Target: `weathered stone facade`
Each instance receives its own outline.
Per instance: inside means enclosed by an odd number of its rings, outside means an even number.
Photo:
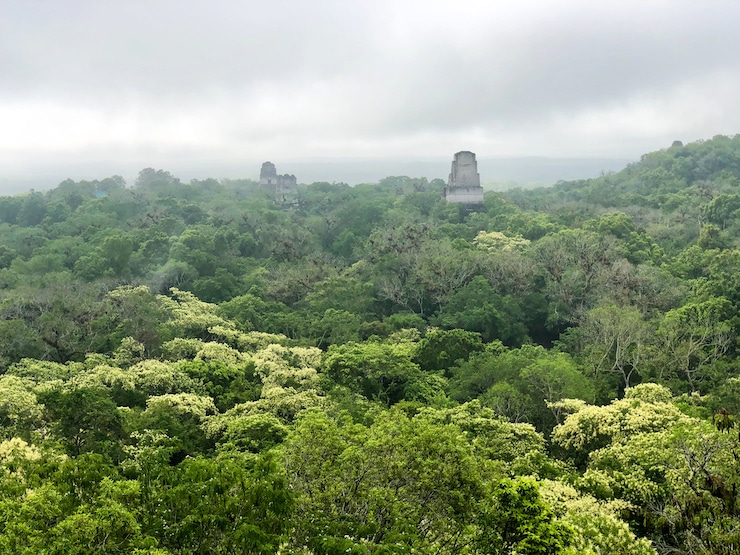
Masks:
[[[447,201],[466,204],[483,204],[483,189],[480,184],[480,178],[477,168],[477,163],[475,154],[469,151],[462,151],[455,154],[452,164],[447,186],[444,191],[444,196]]]
[[[297,184],[296,176],[287,174],[278,175],[275,166],[272,162],[268,161],[262,164],[260,175],[260,186],[271,189],[278,193],[287,190],[295,188]]]

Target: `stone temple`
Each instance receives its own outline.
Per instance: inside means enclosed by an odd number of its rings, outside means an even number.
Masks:
[[[295,188],[297,183],[295,175],[283,174],[285,175],[278,175],[274,163],[267,161],[262,164],[260,175],[260,186],[266,188],[273,190],[278,193]]]
[[[475,153],[468,151],[462,151],[455,154],[452,164],[447,186],[444,190],[444,197],[448,202],[452,202],[466,204],[481,204],[484,202],[483,195],[483,189],[480,184],[480,178],[477,168],[477,163]]]

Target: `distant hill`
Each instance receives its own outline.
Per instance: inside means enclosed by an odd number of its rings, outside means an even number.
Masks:
[[[630,164],[618,172],[589,179],[562,181],[551,187],[510,189],[504,194],[521,209],[533,212],[547,211],[551,217],[568,226],[579,226],[590,219],[608,213],[623,212],[648,233],[666,250],[676,253],[694,240],[706,247],[737,247],[740,236],[740,134],[732,137],[718,136],[712,139],[669,148],[643,155],[640,160]]]
[[[530,200],[568,202],[578,202],[610,208],[645,207],[674,211],[687,205],[697,206],[706,203],[723,194],[733,194],[740,191],[740,135],[730,136],[717,136],[712,139],[669,148],[643,155],[640,160],[629,164],[618,172],[588,179],[564,180],[551,188],[528,191],[522,195]]]

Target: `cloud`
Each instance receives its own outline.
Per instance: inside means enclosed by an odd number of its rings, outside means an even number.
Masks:
[[[21,171],[24,165],[67,158],[140,161],[215,160],[365,156],[445,157],[462,148],[477,150],[479,155],[632,156],[664,146],[671,139],[693,140],[736,131],[740,123],[739,91],[740,5],[730,1],[611,1],[561,0],[423,2],[419,0],[358,2],[331,0],[257,2],[174,0],[114,2],[71,0],[64,2],[6,0],[0,8],[0,121],[0,164]]]

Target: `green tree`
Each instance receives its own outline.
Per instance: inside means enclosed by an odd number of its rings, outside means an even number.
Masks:
[[[527,339],[527,328],[522,322],[524,317],[521,309],[512,297],[498,295],[483,276],[476,276],[466,285],[455,292],[451,297],[449,301],[438,313],[432,322],[446,328],[458,328],[480,333],[483,340],[487,342],[497,339],[509,345],[519,345]]]
[[[485,554],[507,554],[546,555],[564,553],[570,542],[573,533],[568,527],[556,521],[552,512],[546,505],[539,494],[538,487],[534,480],[527,478],[505,479],[493,486],[491,506],[486,508],[481,518],[482,523],[480,535],[477,539],[478,552]]]
[[[594,374],[604,372],[616,374],[621,378],[621,386],[625,389],[630,387],[633,374],[640,378],[640,371],[645,360],[649,355],[655,331],[650,323],[646,321],[638,309],[629,306],[623,307],[612,304],[592,309],[584,315],[577,332],[581,344],[578,349],[593,370]]]
[[[724,229],[740,215],[740,195],[736,194],[720,194],[711,200],[704,208],[704,214],[708,221]]]
[[[584,405],[553,432],[553,442],[565,450],[586,470],[577,483],[579,488],[599,499],[623,504],[631,515],[629,519],[635,528],[666,550],[678,550],[699,553],[730,553],[738,547],[736,510],[737,502],[737,439],[715,428],[708,422],[682,413],[673,402],[669,390],[655,384],[642,384],[626,391],[625,398],[602,407]]]
[[[322,364],[322,369],[333,382],[347,387],[371,400],[380,400],[390,406],[407,397],[413,385],[424,378],[418,365],[411,361],[413,345],[374,342],[360,343],[351,342],[330,347]]]
[[[47,211],[46,203],[42,193],[33,191],[22,197],[22,203],[17,214],[17,223],[22,226],[29,227],[37,226],[43,221]]]
[[[152,488],[145,506],[150,515],[144,529],[159,540],[159,545],[166,549],[185,554],[228,553],[242,552],[266,555],[276,553],[290,529],[294,495],[289,489],[286,476],[273,457],[255,457],[232,452],[220,455],[214,459],[188,458],[175,467],[160,467],[154,477]]]
[[[482,351],[484,347],[479,333],[457,329],[450,330],[432,330],[417,344],[413,360],[424,370],[430,371],[442,370],[446,372],[459,360],[467,360],[473,353]]]
[[[32,431],[41,425],[42,407],[33,391],[33,382],[11,375],[5,375],[0,378],[0,437],[7,439],[14,437],[29,439]]]
[[[661,365],[658,377],[671,379],[675,376],[686,381],[690,392],[698,391],[700,383],[709,377],[713,363],[720,359],[733,345],[732,328],[733,306],[727,299],[720,297],[692,303],[666,313],[658,329],[660,356],[657,361]]]
[[[337,422],[318,412],[307,413],[300,419],[285,448],[285,463],[298,498],[298,512],[291,542],[298,549],[307,547],[317,552],[423,552],[456,553],[471,541],[465,530],[475,516],[476,500],[481,498],[483,491],[479,470],[469,447],[456,427],[449,425],[434,425],[418,419],[411,420],[398,410],[380,415],[370,428],[345,421]]]
[[[63,443],[71,455],[77,456],[83,453],[102,452],[114,457],[120,456],[120,446],[117,442],[125,437],[122,415],[112,400],[99,389],[77,388],[72,390],[54,389],[39,394],[39,400],[45,405],[47,418],[56,423],[53,428],[57,436]]]

